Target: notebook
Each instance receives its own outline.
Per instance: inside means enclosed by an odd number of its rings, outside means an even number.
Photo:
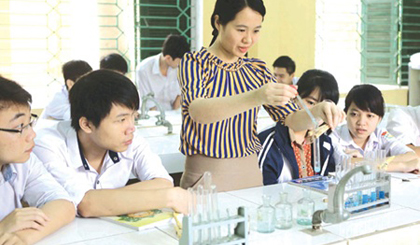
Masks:
[[[306,177],[307,178],[294,179],[289,182],[290,184],[298,186],[322,193],[324,194],[328,194],[328,189],[329,183],[334,179],[324,176],[314,175],[316,176]]]
[[[139,231],[153,228],[158,227],[162,227],[170,225],[175,225],[174,212],[170,209],[154,209],[152,210],[135,213],[123,215],[114,216],[100,217],[101,219],[122,225],[126,227],[134,229]],[[176,213],[178,219],[182,219],[182,214]]]

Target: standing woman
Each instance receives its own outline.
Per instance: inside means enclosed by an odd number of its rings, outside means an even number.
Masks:
[[[181,61],[178,74],[182,95],[182,114],[183,120],[180,150],[186,157],[185,170],[181,179],[181,187],[186,188],[193,186],[201,177],[205,171],[210,171],[212,175],[212,182],[216,184],[219,191],[233,190],[262,185],[262,174],[258,167],[257,154],[261,146],[257,136],[257,117],[260,106],[263,105],[274,121],[282,121],[295,130],[303,130],[311,127],[311,121],[305,112],[292,113],[298,109],[297,105],[289,101],[297,95],[296,89],[290,86],[277,83],[263,61],[244,57],[251,46],[257,42],[265,13],[265,8],[262,0],[217,0],[211,19],[213,30],[213,39],[208,49],[204,48],[197,52],[186,54]],[[321,120],[325,121],[334,128],[339,122],[343,114],[333,103],[322,102],[312,108],[312,113]]]

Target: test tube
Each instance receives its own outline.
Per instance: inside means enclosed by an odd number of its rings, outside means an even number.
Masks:
[[[315,137],[313,143],[313,148],[314,166],[314,171],[315,173],[319,173],[321,172],[320,153],[320,142],[319,137]]]
[[[313,158],[314,168],[314,172],[316,173],[320,173],[321,169],[320,158],[320,150],[319,145],[320,143],[318,138],[314,137],[313,140],[313,152],[314,160]],[[315,132],[318,127],[318,123],[313,115],[310,111],[309,109],[303,101],[299,94],[298,96],[297,94],[297,98],[300,103],[310,118],[314,126],[314,130]]]
[[[336,181],[339,182],[342,176],[342,162],[337,162],[339,163],[336,163],[335,169],[335,173]]]
[[[210,172],[208,171],[206,171],[203,175],[203,183],[204,181],[203,185],[204,189],[209,190],[210,192],[212,180],[212,176]]]
[[[201,224],[202,224],[203,220],[202,214],[204,213],[203,204],[203,192],[204,190],[203,185],[199,184],[197,188],[197,209],[198,223]],[[203,228],[198,231],[198,237],[197,242],[200,244],[204,243],[203,242],[204,234]]]
[[[212,217],[212,221],[215,222],[219,221],[220,220],[220,216],[218,202],[218,195],[216,185],[212,184],[214,185],[211,185],[211,197]],[[212,233],[213,243],[218,243],[221,237],[221,228],[222,227],[218,226],[214,228]]]

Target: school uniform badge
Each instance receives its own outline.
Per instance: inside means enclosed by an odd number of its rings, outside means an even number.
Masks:
[[[386,139],[391,139],[395,137],[388,132],[389,131],[384,131],[383,133],[382,131],[381,137],[385,138]]]

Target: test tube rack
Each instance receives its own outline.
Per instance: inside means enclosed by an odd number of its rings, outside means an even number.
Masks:
[[[217,221],[208,222],[200,224],[194,224],[192,217],[188,216],[187,215],[183,217],[183,223],[182,236],[179,242],[180,245],[211,244],[231,245],[238,244],[248,244],[249,223],[248,219],[248,215],[247,211],[245,207],[238,207],[236,215],[221,219]],[[204,242],[194,243],[194,234],[197,234],[197,232],[212,229],[219,229],[230,225],[236,225],[234,232],[231,236],[227,238],[223,238],[218,241]]]
[[[373,181],[371,180],[362,181],[358,183],[358,187],[346,189],[345,194],[345,209],[350,213],[350,217],[353,217],[372,212],[391,207],[390,206],[391,200],[391,178],[389,174],[382,172],[377,172],[376,177]],[[333,200],[332,196],[334,195],[335,187],[335,183],[330,183],[328,194],[329,205],[331,200]]]

